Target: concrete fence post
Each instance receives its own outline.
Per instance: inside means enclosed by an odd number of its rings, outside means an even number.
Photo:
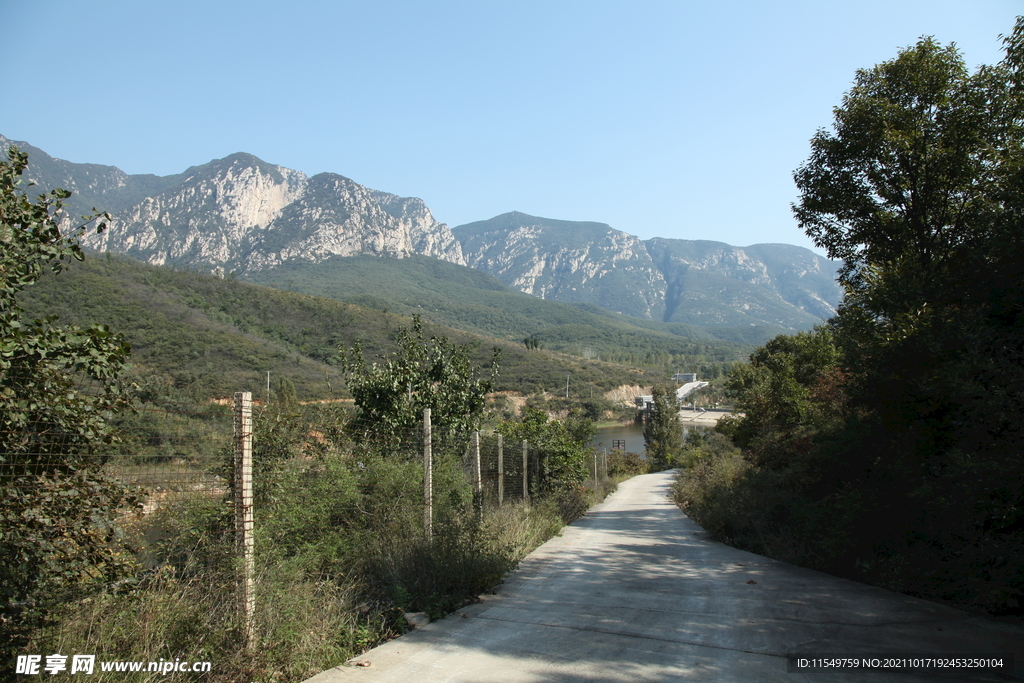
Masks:
[[[523,497],[524,501],[529,502],[528,483],[528,442],[525,440],[522,441],[522,458],[523,462],[522,473],[522,483]]]
[[[504,473],[503,450],[503,436],[499,433],[497,436],[497,450],[498,500],[499,506],[503,504],[504,488]]]
[[[425,408],[423,412],[424,452],[424,526],[427,540],[432,540],[432,443],[431,418],[431,408]]]
[[[475,478],[474,485],[477,496],[482,498],[482,474],[481,465],[480,436],[479,431],[473,431],[473,446],[474,458]]]
[[[251,392],[235,392],[234,397],[234,418],[233,423],[234,445],[234,495],[236,551],[242,562],[239,590],[240,613],[243,621],[243,641],[246,648],[255,647],[254,541],[253,536],[254,522],[253,505]]]
[[[472,438],[472,446],[474,465],[474,485],[473,502],[477,515],[482,517],[484,508],[483,485],[480,443],[480,436],[479,431],[474,431]]]

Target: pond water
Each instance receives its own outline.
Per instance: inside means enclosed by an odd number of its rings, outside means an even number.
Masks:
[[[590,445],[600,450],[609,450],[613,448],[614,441],[621,440],[625,442],[625,451],[638,453],[643,455],[645,448],[642,426],[638,424],[629,424],[600,428],[592,439]],[[691,429],[701,429],[705,427],[683,425],[682,429],[684,438]]]
[[[628,424],[624,425],[617,425],[598,429],[591,441],[591,446],[603,451],[612,449],[614,440],[625,440],[625,451],[643,454],[644,450],[644,441],[641,424]]]

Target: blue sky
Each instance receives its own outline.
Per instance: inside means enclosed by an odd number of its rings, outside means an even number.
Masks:
[[[1000,60],[1000,41],[1024,9],[1021,0],[789,2],[520,1],[302,0],[177,0],[171,3],[130,0],[0,0],[0,53],[9,76],[0,99],[0,135],[29,142],[62,159],[116,165],[129,173],[171,174],[241,150],[304,173],[337,172],[375,189],[424,199],[436,218],[453,226],[514,210],[551,218],[600,221],[644,238],[715,239],[739,246],[771,241],[810,246],[788,208],[797,197],[791,173],[808,155],[811,135],[831,123],[831,114],[858,70],[888,59],[923,35],[958,44],[971,66]]]

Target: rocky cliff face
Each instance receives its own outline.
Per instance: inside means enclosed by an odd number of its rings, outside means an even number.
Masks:
[[[115,167],[64,162],[24,143],[16,143],[30,153],[29,177],[42,191],[60,186],[75,192],[67,204],[70,215],[82,215],[96,205],[115,217],[105,234],[87,236],[85,245],[94,249],[119,252],[150,263],[253,276],[287,264],[315,264],[335,256],[377,255],[398,258],[419,254],[486,271],[511,287],[542,298],[578,304],[592,304],[635,317],[708,326],[770,325],[802,330],[835,313],[841,295],[834,278],[838,265],[795,245],[763,244],[740,248],[717,242],[657,238],[645,241],[601,223],[552,220],[515,212],[451,229],[435,220],[422,200],[371,190],[341,175],[326,173],[311,177],[240,152],[173,176],[127,175]],[[5,151],[13,142],[0,136],[0,150]]]
[[[447,226],[437,222],[424,202],[418,198],[405,198],[379,191],[371,191],[371,197],[384,211],[397,220],[399,226],[409,237],[412,252],[424,255],[445,255],[437,258],[462,265],[467,265],[459,242]]]
[[[114,167],[72,163],[53,158],[25,144],[16,143],[30,153],[30,177],[42,190],[60,186],[76,192],[68,206],[72,214],[87,212],[86,205],[105,207],[114,217],[106,233],[87,235],[83,245],[97,250],[119,252],[153,264],[185,266],[224,273],[234,270],[241,274],[275,267],[287,262],[318,262],[332,256],[374,254],[399,258],[417,253],[465,265],[460,245],[446,225],[436,221],[422,201],[370,190],[338,174],[322,174],[309,178],[299,171],[269,164],[242,152],[192,168],[180,175],[164,177],[127,175]],[[12,141],[0,138],[6,152]]]
[[[237,265],[243,246],[251,243],[254,235],[266,231],[281,215],[285,208],[303,196],[308,186],[308,179],[301,173],[263,163],[248,155],[237,154],[187,171],[181,181],[161,192],[114,213],[114,220],[104,234],[86,236],[84,244],[94,249],[124,253],[156,265],[176,264],[221,269]]]
[[[665,308],[663,274],[656,269],[641,239],[602,224],[540,219],[513,211],[493,219],[461,226],[453,231],[462,243],[468,265],[491,274],[512,287],[543,298],[572,303],[593,303],[620,313],[652,319],[661,319]]]
[[[561,301],[596,304],[629,315],[663,321],[708,325],[774,325],[801,330],[834,313],[841,293],[834,280],[837,264],[796,246],[765,244],[741,248],[718,242],[654,238],[644,241],[603,224],[551,220],[515,212],[452,229],[462,243],[468,264],[489,273],[510,286],[532,294]]]

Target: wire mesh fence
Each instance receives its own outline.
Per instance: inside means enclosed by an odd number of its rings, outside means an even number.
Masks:
[[[23,645],[54,624],[63,607],[98,591],[144,590],[155,565],[153,547],[164,531],[148,522],[161,510],[198,499],[216,504],[228,494],[231,480],[224,461],[232,446],[231,407],[210,403],[140,400],[126,387],[109,378],[90,376],[50,364],[41,356],[28,373],[18,373],[10,368],[0,373],[0,580],[0,638],[5,650]]]
[[[494,433],[475,433],[458,438],[433,432],[428,417],[404,437],[375,443],[348,431],[348,410],[345,406],[253,405],[249,393],[219,400],[179,400],[119,392],[107,381],[82,377],[30,386],[4,375],[0,384],[0,473],[4,596],[0,609],[9,652],[23,652],[27,643],[44,643],[55,651],[88,650],[93,628],[82,620],[111,619],[122,594],[133,607],[121,610],[134,629],[145,617],[145,604],[179,600],[186,617],[215,627],[205,639],[252,646],[272,627],[280,607],[260,604],[289,565],[302,560],[310,591],[333,591],[319,577],[342,575],[356,563],[374,570],[367,575],[402,574],[396,585],[409,586],[430,576],[430,563],[452,566],[443,553],[476,553],[482,557],[458,560],[464,564],[490,561],[480,549],[451,541],[473,518],[460,512],[526,504],[560,483],[545,473],[544,449]],[[384,550],[365,539],[386,534],[420,535]],[[83,597],[103,593],[106,613],[82,611]],[[591,464],[595,478],[607,473],[600,457]],[[340,531],[331,547],[323,545],[328,531]],[[153,646],[152,659],[169,645],[163,641]],[[492,580],[505,571],[496,563]],[[202,647],[217,652],[215,642]]]
[[[532,497],[542,496],[561,485],[560,481],[545,476],[543,471],[546,467],[544,450],[537,444],[505,439],[501,433],[475,432],[463,456],[463,467],[468,480],[478,487],[482,504],[486,507],[494,507],[508,502],[527,501]],[[586,457],[587,476],[591,480],[608,479],[608,463],[607,452],[595,450]]]

